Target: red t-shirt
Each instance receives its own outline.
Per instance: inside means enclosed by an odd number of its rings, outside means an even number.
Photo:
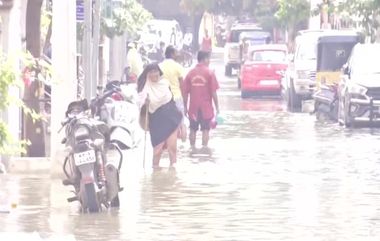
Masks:
[[[203,38],[201,49],[202,51],[206,51],[211,52],[212,50],[212,41],[210,37],[206,38]]]
[[[190,100],[188,113],[190,118],[197,121],[197,116],[199,111],[201,111],[203,119],[210,120],[214,117],[214,110],[212,102],[212,96],[215,91],[220,88],[214,72],[209,69],[207,65],[203,64],[198,64],[195,68],[190,71],[186,77],[183,84],[183,95],[190,95]]]

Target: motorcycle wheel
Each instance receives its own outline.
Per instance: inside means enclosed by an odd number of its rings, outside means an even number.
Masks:
[[[118,208],[120,207],[120,203],[119,196],[118,194],[111,202],[111,207]]]
[[[93,213],[99,212],[100,211],[100,207],[98,201],[97,194],[95,188],[94,183],[88,183],[90,184],[85,184],[84,189],[84,193],[85,197],[84,198],[85,203],[85,208],[88,209],[88,212]]]

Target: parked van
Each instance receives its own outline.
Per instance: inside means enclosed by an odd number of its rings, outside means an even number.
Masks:
[[[141,41],[146,44],[148,43],[152,44],[153,43],[157,43],[159,40],[165,43],[165,45],[174,45],[178,49],[182,49],[183,45],[183,33],[178,22],[175,20],[170,20],[154,19],[147,22],[144,26],[141,33]]]

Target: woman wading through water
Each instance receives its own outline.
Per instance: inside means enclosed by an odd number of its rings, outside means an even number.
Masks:
[[[140,103],[145,103],[141,110],[140,120],[145,120],[144,114],[148,113],[148,123],[141,125],[149,127],[150,137],[151,135],[151,141],[153,148],[153,168],[159,168],[159,165],[162,153],[166,148],[169,152],[170,166],[174,166],[177,160],[177,132],[183,117],[181,112],[177,108],[173,99],[173,95],[170,89],[169,81],[162,78],[162,72],[158,64],[154,63],[147,65],[143,72],[138,79],[138,90],[140,97]],[[149,111],[145,111],[147,107]]]

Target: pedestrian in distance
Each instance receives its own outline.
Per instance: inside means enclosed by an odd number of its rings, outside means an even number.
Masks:
[[[181,123],[183,117],[181,113],[177,108],[173,99],[173,95],[170,89],[169,81],[163,78],[161,69],[157,63],[152,63],[147,65],[138,80],[138,91],[140,99],[140,103],[143,103],[140,114],[140,123],[143,128],[149,127],[150,136],[153,149],[153,168],[159,168],[161,156],[164,150],[167,149],[169,154],[170,166],[174,166],[177,161],[177,131]],[[147,120],[148,123],[141,124],[141,120]]]
[[[190,121],[190,133],[189,138],[192,152],[196,151],[196,134],[199,129],[202,131],[202,151],[210,152],[208,146],[209,138],[209,134],[211,127],[211,123],[215,116],[214,105],[218,115],[219,111],[219,106],[217,92],[219,85],[214,72],[209,69],[210,59],[210,52],[199,51],[197,55],[198,63],[187,75],[184,81],[183,88],[184,101],[185,113],[188,117]]]
[[[210,52],[211,54],[212,50],[212,41],[211,36],[210,38],[207,28],[205,31],[205,34],[202,41],[201,47],[201,51]]]
[[[138,76],[142,73],[143,67],[143,62],[140,54],[137,49],[137,43],[134,43],[132,42],[128,44],[127,63],[130,68],[130,73],[131,73],[136,76]]]
[[[181,64],[176,61],[177,55],[178,57],[178,52],[175,47],[170,45],[166,48],[165,53],[165,59],[160,65],[161,71],[162,69],[164,79],[169,80],[171,90],[173,94],[173,98],[175,102],[178,109],[184,114],[183,96],[181,89],[183,83],[184,73],[184,69]],[[183,121],[179,129],[179,136],[185,143],[187,135],[186,127]]]

